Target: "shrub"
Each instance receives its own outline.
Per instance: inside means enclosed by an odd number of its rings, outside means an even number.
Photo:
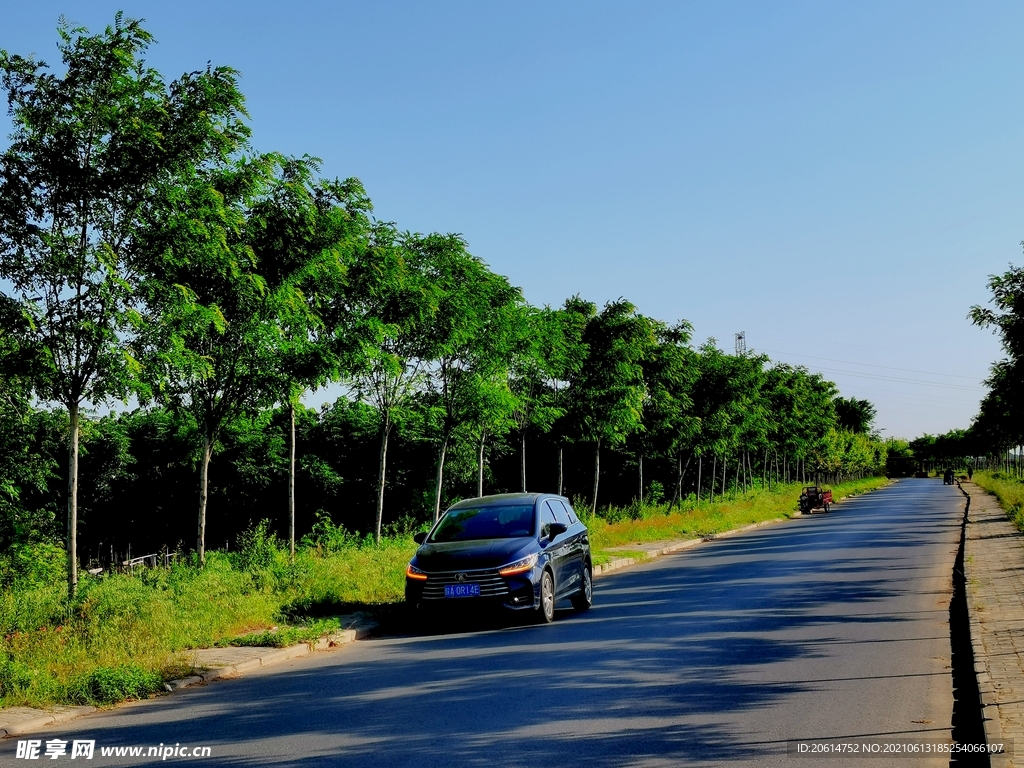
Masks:
[[[144,698],[160,689],[162,682],[160,674],[149,672],[133,663],[116,667],[96,667],[87,676],[87,692],[92,701],[102,704],[108,704],[130,699]]]

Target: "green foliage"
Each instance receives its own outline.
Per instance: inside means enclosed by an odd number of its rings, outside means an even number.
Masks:
[[[972,455],[990,454],[1024,442],[1024,390],[1021,385],[1024,380],[1024,268],[1012,266],[1003,275],[990,275],[989,282],[994,309],[977,306],[971,308],[969,316],[973,323],[983,328],[991,328],[999,335],[1006,357],[992,365],[990,377],[986,382],[989,388],[971,430],[974,447]]]
[[[839,397],[834,400],[839,427],[848,431],[856,433],[869,433],[876,414],[876,409],[869,401],[855,398],[843,398]]]
[[[1005,511],[1018,529],[1024,531],[1024,482],[1019,478],[999,472],[979,471],[974,473],[973,480],[982,489],[994,494]]]
[[[97,667],[88,674],[86,682],[90,703],[109,704],[131,699],[145,698],[161,689],[163,681],[160,674],[146,670],[136,664],[128,664],[115,667]]]
[[[340,629],[340,622],[336,619],[327,618],[263,632],[249,633],[226,639],[222,639],[217,642],[217,646],[256,647],[287,647],[301,643],[312,644],[321,638]]]

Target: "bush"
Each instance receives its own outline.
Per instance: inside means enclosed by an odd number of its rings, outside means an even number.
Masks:
[[[96,667],[87,677],[87,689],[89,697],[95,703],[108,704],[130,699],[144,698],[160,689],[162,684],[161,675],[147,671],[137,665],[129,664],[116,667]]]

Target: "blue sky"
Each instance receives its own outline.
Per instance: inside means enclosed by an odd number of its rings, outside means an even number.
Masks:
[[[95,30],[111,22],[116,9],[145,20],[158,41],[148,60],[170,77],[212,62],[240,69],[258,149],[320,156],[327,176],[359,176],[373,199],[377,216],[414,231],[462,232],[475,253],[522,288],[532,304],[558,304],[575,292],[598,303],[624,296],[655,318],[692,321],[698,342],[712,335],[728,350],[737,331],[746,331],[748,347],[824,372],[847,394],[876,402],[883,434],[910,437],[969,424],[989,365],[1000,353],[996,338],[965,320],[970,305],[988,302],[987,276],[1021,260],[1024,146],[1021,140],[1024,6],[1019,3],[656,3],[194,2],[0,0],[0,47],[56,63],[55,30],[60,13]]]

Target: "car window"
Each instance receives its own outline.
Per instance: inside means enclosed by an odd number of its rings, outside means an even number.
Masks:
[[[570,523],[567,512],[559,501],[555,500],[549,500],[545,502],[545,506],[550,506],[554,515],[555,520],[568,526]]]
[[[549,504],[546,502],[541,505],[541,525],[543,526],[557,521]]]
[[[559,501],[558,503],[565,508],[567,514],[570,521],[570,523],[574,524],[578,522],[578,518],[571,506],[572,505],[567,504],[564,502]]]
[[[429,538],[430,542],[443,542],[478,539],[509,538],[532,536],[534,531],[534,509],[532,505],[503,505],[452,509],[448,510]]]

